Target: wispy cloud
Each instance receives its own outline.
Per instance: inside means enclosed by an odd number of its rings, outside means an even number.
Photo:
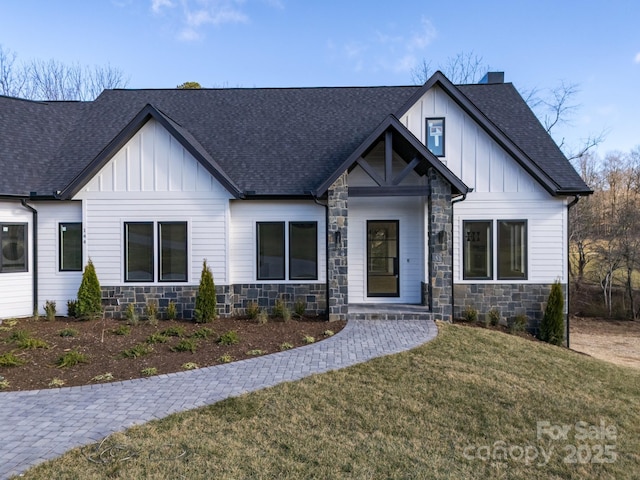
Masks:
[[[245,23],[249,22],[249,17],[243,10],[244,0],[151,0],[151,9],[154,14],[162,14],[171,10],[180,15],[179,20],[182,25],[178,34],[179,39],[185,41],[197,41],[204,37],[203,30],[208,26],[217,27],[224,24]],[[180,6],[179,10],[174,8]]]
[[[634,61],[635,63],[639,63],[640,65],[640,52],[638,52],[635,56]]]
[[[375,70],[386,70],[401,74],[411,72],[425,55],[428,48],[437,36],[437,31],[429,19],[423,17],[413,30],[399,32],[395,30],[388,31],[382,30],[377,30],[365,41],[348,41],[342,48],[343,57],[351,63],[353,69],[357,71],[361,70],[364,64]],[[374,54],[376,58],[366,58]]]

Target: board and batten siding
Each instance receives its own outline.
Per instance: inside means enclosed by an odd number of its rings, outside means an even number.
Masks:
[[[454,223],[453,227],[454,245],[454,282],[459,283],[517,283],[550,284],[557,280],[564,284],[568,282],[567,261],[567,230],[568,226],[567,201],[563,198],[553,198],[545,193],[522,195],[515,198],[507,194],[498,195],[476,194],[471,193],[465,201],[454,204]],[[463,246],[462,229],[464,220],[493,220],[493,242],[494,278],[496,273],[495,261],[497,257],[496,220],[527,220],[527,252],[528,280],[485,280],[463,280],[462,266],[463,256]]]
[[[84,187],[74,198],[82,200],[82,216],[85,240],[84,262],[91,258],[95,266],[101,284],[112,286],[124,285],[124,222],[187,222],[188,276],[187,284],[199,284],[203,258],[207,261],[218,284],[229,284],[228,269],[229,193],[167,130],[154,120],[150,120],[132,138]],[[157,281],[158,254],[154,257]],[[150,285],[155,283],[135,282],[135,285]],[[162,282],[166,286],[172,283]]]
[[[538,192],[541,188],[533,178],[465,112],[438,86],[429,89],[408,111],[401,119],[402,123],[422,142],[426,144],[426,118],[445,117],[445,156],[439,158],[453,173],[475,192],[481,193],[522,192]]]
[[[33,311],[33,251],[32,212],[23,207],[19,201],[0,201],[0,223],[6,223],[27,224],[28,234],[28,253],[28,272],[0,273],[0,318],[23,317],[32,315]]]
[[[58,315],[67,315],[67,300],[77,299],[77,293],[82,277],[82,272],[60,271],[60,246],[59,223],[74,223],[82,221],[82,206],[80,201],[60,202],[40,202],[33,205],[38,211],[38,277],[39,281],[38,296],[38,307],[41,314],[45,314],[44,305],[47,300],[56,302],[56,310]]]
[[[426,277],[426,245],[424,224],[426,205],[423,197],[408,196],[410,197],[388,197],[384,198],[368,197],[349,197],[348,238],[348,279],[349,303],[421,303],[421,283]],[[399,253],[400,297],[367,297],[367,220],[399,220]]]
[[[324,207],[311,201],[266,201],[232,200],[230,207],[231,228],[230,233],[230,284],[265,283],[326,283],[326,215]],[[255,225],[259,222],[317,222],[317,250],[318,254],[317,265],[318,276],[317,280],[279,280],[257,281],[257,230]],[[285,227],[285,272],[288,272],[288,227]]]

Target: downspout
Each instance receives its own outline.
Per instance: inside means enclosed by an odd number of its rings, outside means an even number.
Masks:
[[[325,207],[325,283],[326,314],[327,321],[329,318],[329,289],[330,285],[329,274],[329,208],[328,203],[321,203],[317,198],[311,190],[309,193],[316,204]]]
[[[33,220],[32,222],[33,226],[33,286],[33,313],[38,312],[38,213],[36,209],[27,204],[27,200],[23,198],[21,201],[21,205],[32,212]]]
[[[568,279],[567,288],[567,304],[566,327],[566,332],[567,348],[570,348],[570,285],[569,270],[570,260],[569,249],[570,245],[569,238],[569,228],[567,228],[567,281]],[[568,204],[567,209],[567,221],[568,227],[570,222],[569,213],[571,207],[578,203],[580,199],[580,195],[575,195],[574,199]]]
[[[451,281],[451,289],[452,311],[452,323],[454,319],[455,304],[454,281],[454,276],[453,267],[454,263],[453,252],[453,225],[454,211],[453,207],[455,203],[461,202],[465,200],[467,196],[466,192],[461,195],[463,196],[452,200],[451,202],[452,208],[452,237],[451,242],[452,240],[451,261],[452,270]]]

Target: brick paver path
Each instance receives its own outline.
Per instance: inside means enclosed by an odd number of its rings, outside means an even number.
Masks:
[[[407,350],[433,339],[437,334],[437,329],[432,320],[350,320],[342,331],[330,338],[308,346],[229,364],[135,380],[77,387],[32,391],[0,393],[0,479],[26,471],[31,466],[60,455],[72,448],[95,442],[114,432],[174,413],[211,404],[223,399],[315,374],[346,367],[378,357]]]

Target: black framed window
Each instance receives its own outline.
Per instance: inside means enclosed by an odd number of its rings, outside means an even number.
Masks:
[[[160,254],[159,271],[159,281],[163,282],[168,281],[187,281],[187,222],[162,222],[158,224],[159,250]]]
[[[27,255],[28,249],[27,234],[28,230],[26,223],[22,224],[0,224],[0,273],[24,272],[28,271],[28,264]]]
[[[153,222],[129,222],[124,224],[125,232],[125,281],[130,282],[152,282],[154,279],[154,226]]]
[[[436,156],[441,157],[445,156],[445,119],[441,117],[439,118],[426,118],[426,144],[428,149]]]
[[[317,280],[317,222],[289,222],[289,279],[294,280]]]
[[[257,280],[285,280],[285,222],[257,222]]]
[[[59,223],[59,271],[82,271],[82,223],[75,222],[71,223]]]
[[[492,267],[493,263],[492,254],[492,221],[463,221],[463,262],[464,266],[463,279],[491,279],[493,276]]]
[[[498,220],[498,263],[497,267],[498,273],[498,279],[527,279],[527,222],[524,220]]]

